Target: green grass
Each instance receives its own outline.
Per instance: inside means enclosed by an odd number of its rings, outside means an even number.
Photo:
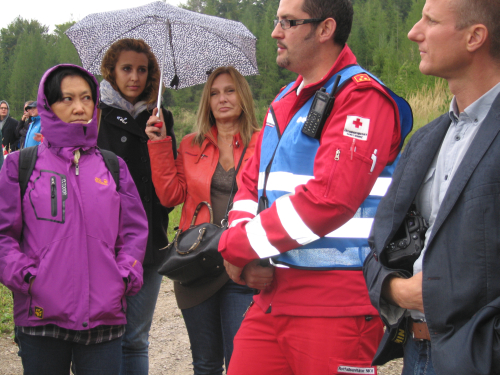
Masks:
[[[12,333],[14,328],[13,319],[13,303],[12,294],[9,289],[7,289],[4,285],[0,284],[0,333],[4,334],[5,333]]]
[[[180,219],[182,208],[182,204],[177,206],[170,212],[169,217],[169,223],[167,233],[168,238],[170,242],[172,241],[176,232],[177,231],[173,229],[178,226]]]

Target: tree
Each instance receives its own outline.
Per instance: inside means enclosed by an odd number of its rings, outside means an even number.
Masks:
[[[65,33],[71,26],[75,24],[75,21],[71,21],[63,24],[57,25],[54,31],[54,35],[56,36],[55,48],[57,55],[57,63],[68,63],[82,66],[80,58],[76,49],[70,40]]]
[[[37,33],[41,35],[46,36],[48,32],[48,27],[40,24],[37,20],[32,20],[28,21],[18,16],[14,21],[7,26],[7,28],[2,28],[0,31],[0,49],[2,49],[4,54],[4,58],[3,62],[8,63],[11,57],[18,42],[18,38],[24,33]]]
[[[16,116],[22,114],[23,104],[28,100],[35,100],[37,96],[38,86],[43,73],[51,66],[47,61],[47,48],[46,41],[40,33],[30,33],[25,31],[20,36],[11,59],[11,67],[8,85],[8,89],[10,104]]]

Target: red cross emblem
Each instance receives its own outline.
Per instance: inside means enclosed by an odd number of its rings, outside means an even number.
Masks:
[[[357,118],[354,122],[353,120],[353,125],[357,128],[361,127],[363,124],[359,118]]]

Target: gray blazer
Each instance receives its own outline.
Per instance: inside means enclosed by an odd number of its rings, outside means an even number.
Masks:
[[[423,262],[423,301],[426,318],[431,336],[433,364],[437,374],[500,374],[500,134],[500,94],[495,100],[457,171],[452,181],[438,213]],[[380,311],[381,288],[385,279],[392,274],[401,272],[388,268],[383,249],[395,234],[418,191],[450,125],[449,115],[444,114],[415,133],[406,148],[396,168],[390,188],[378,207],[370,238],[371,252],[365,261],[363,269],[372,304]],[[375,365],[383,364],[389,360],[403,355],[402,345],[390,340],[397,332],[397,323],[387,329],[374,360]]]

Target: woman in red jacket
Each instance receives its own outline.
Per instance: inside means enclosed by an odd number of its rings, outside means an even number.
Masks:
[[[182,213],[179,227],[183,230],[188,229],[197,205],[203,201],[209,202],[213,209],[214,223],[220,223],[225,214],[235,170],[243,151],[247,147],[237,178],[237,183],[240,184],[239,176],[247,161],[253,153],[259,132],[255,115],[253,101],[249,85],[242,75],[234,67],[220,67],[209,76],[202,93],[196,123],[197,131],[184,137],[181,143],[175,163],[170,137],[166,136],[164,126],[160,129],[153,126],[147,126],[146,132],[150,138],[148,145],[151,162],[153,182],[158,196],[163,206],[172,207],[183,203]],[[222,374],[223,359],[227,370],[233,347],[233,338],[240,325],[245,311],[250,303],[253,294],[251,288],[233,283],[225,272],[218,277],[189,286],[174,283],[175,295],[186,324],[191,344],[195,375],[208,374]],[[196,224],[209,222],[210,218],[208,208],[204,205],[197,218]],[[147,125],[152,125],[161,120],[152,115]]]

